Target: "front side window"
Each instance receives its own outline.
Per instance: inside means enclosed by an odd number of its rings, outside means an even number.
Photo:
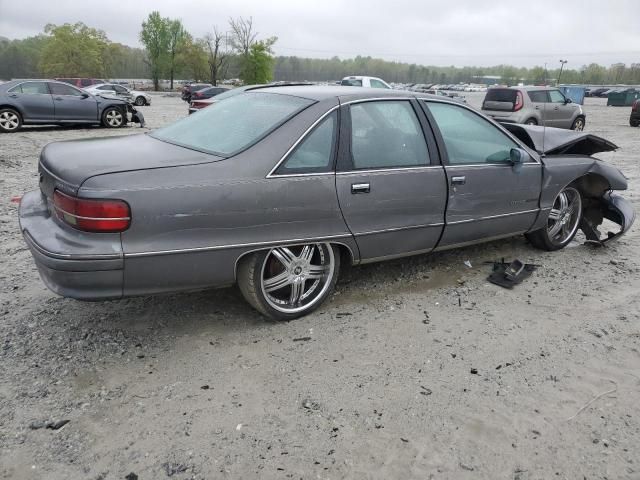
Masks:
[[[112,87],[114,91],[115,91],[118,93],[127,93],[128,91],[124,87],[117,85],[113,85]]]
[[[283,165],[277,170],[276,174],[314,173],[312,172],[326,172],[331,170],[337,127],[337,112],[335,111],[330,114],[318,125],[311,132],[296,148],[289,156]]]
[[[45,82],[25,82],[12,88],[9,92],[13,92],[27,94],[48,94],[50,93],[47,86]]]
[[[389,87],[382,82],[378,80],[374,79],[371,79],[370,82],[372,88],[379,88],[388,89]]]
[[[563,94],[560,91],[556,90],[551,90],[549,91],[550,101],[553,103],[560,103],[564,104],[565,102],[565,98]]]
[[[76,88],[66,84],[58,83],[49,83],[52,95],[78,96],[82,96],[83,92]]]
[[[378,101],[355,104],[350,107],[351,121],[351,149],[353,168],[358,169],[386,168],[419,166],[428,165],[429,159],[426,142],[420,124],[411,104],[407,101]]]
[[[287,95],[261,92],[257,93],[250,92],[231,97],[211,108],[203,109],[199,112],[153,132],[151,136],[157,139],[188,148],[225,157],[231,156],[257,142],[286,121],[314,102],[309,99]]]
[[[519,148],[519,145],[484,118],[463,107],[444,103],[428,102],[427,104],[443,137],[450,165],[505,163],[510,161],[510,152],[512,148]]]

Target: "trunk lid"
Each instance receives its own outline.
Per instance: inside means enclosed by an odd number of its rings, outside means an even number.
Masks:
[[[66,193],[75,195],[83,182],[94,176],[112,173],[198,164],[221,160],[221,157],[192,150],[155,139],[145,133],[116,137],[55,142],[47,145],[42,151],[39,166],[41,190],[50,198],[55,187]]]

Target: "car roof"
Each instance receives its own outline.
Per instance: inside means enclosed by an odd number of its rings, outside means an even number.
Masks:
[[[268,86],[260,89],[261,92],[283,94],[306,98],[312,100],[320,101],[332,98],[354,100],[372,98],[404,98],[408,97],[425,98],[435,98],[442,99],[443,97],[405,90],[399,90],[342,86],[313,86]]]

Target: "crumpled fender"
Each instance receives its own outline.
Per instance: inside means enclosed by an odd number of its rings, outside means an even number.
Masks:
[[[584,205],[580,228],[585,234],[588,241],[602,244],[618,237],[625,233],[633,224],[636,218],[636,214],[631,204],[621,196],[608,191],[599,199],[592,199]],[[606,236],[604,239],[598,228],[602,223],[605,218],[619,225],[621,229],[617,232],[606,232]]]

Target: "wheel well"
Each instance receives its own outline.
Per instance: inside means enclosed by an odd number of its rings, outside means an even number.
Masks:
[[[600,198],[607,191],[611,189],[609,181],[604,177],[598,174],[593,173],[589,173],[573,181],[572,184],[579,190],[583,197],[592,198]]]
[[[6,104],[4,105],[0,104],[0,110],[6,108],[11,109],[19,113],[22,118],[24,118],[24,116],[20,109],[18,108],[14,105],[10,105]]]

